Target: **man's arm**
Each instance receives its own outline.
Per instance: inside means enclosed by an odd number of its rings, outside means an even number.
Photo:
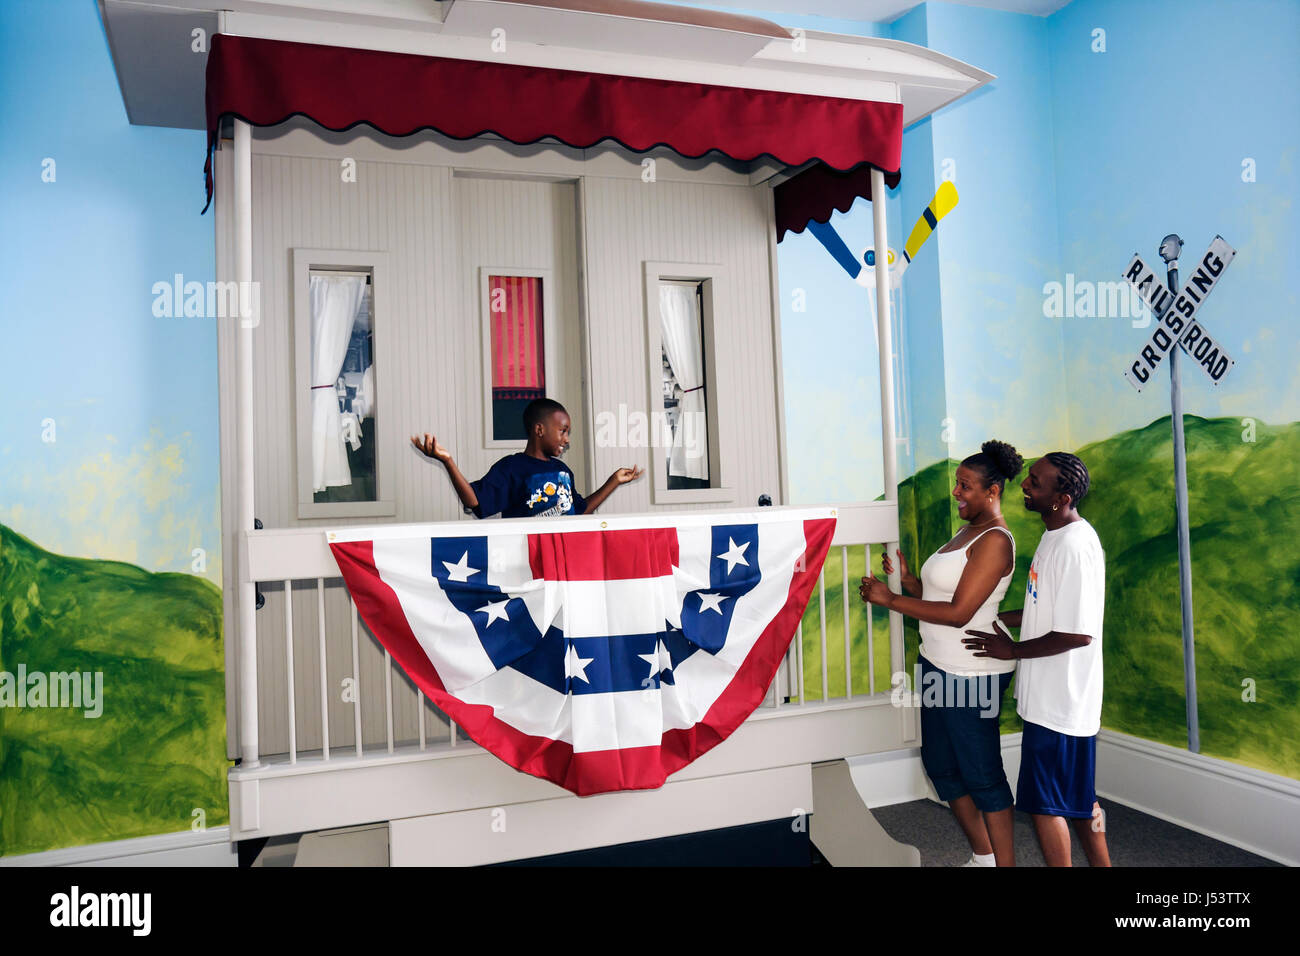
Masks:
[[[999,621],[994,621],[995,632],[966,631],[967,637],[963,638],[963,644],[978,657],[989,657],[1002,660],[1016,660],[1054,656],[1089,644],[1093,641],[1091,635],[1052,631],[1037,638],[1018,642],[1013,640],[1008,633],[999,627]]]
[[[1009,627],[1019,628],[1022,623],[1023,608],[1014,610],[1000,612],[997,616],[1003,623]]]
[[[1035,639],[1019,642],[1013,642],[1013,659],[1025,659],[1052,656],[1091,644],[1092,639],[1091,635],[1052,631]]]

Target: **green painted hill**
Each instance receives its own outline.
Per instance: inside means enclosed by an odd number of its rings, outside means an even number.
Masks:
[[[1280,426],[1256,425],[1255,442],[1244,441],[1241,420],[1186,417],[1201,752],[1300,779],[1300,646],[1294,636],[1300,613],[1300,422]],[[1092,473],[1092,488],[1080,510],[1097,530],[1107,555],[1107,600],[1104,641],[1105,683],[1103,726],[1175,746],[1186,746],[1186,735],[1170,421],[1167,416],[1142,429],[1125,432],[1077,450]],[[950,494],[955,461],[932,464],[899,484],[903,548],[915,568],[961,526]],[[1020,607],[1029,564],[1043,529],[1040,517],[1024,510],[1017,494],[1008,493],[1005,516],[1017,542],[1017,569],[1003,607]],[[844,695],[840,555],[834,548],[826,563],[829,696]],[[850,603],[855,692],[866,688],[866,623],[856,591],[862,568],[862,550],[850,551]],[[812,700],[822,696],[816,590],[804,619],[805,695]],[[879,611],[874,619],[876,691],[889,690],[887,624]],[[914,622],[907,622],[908,669],[914,665],[918,638]],[[1003,732],[1020,728],[1009,693],[1003,716]],[[1253,682],[1255,701],[1243,700],[1243,681]],[[873,569],[879,570],[879,548],[873,550]]]
[[[88,719],[80,709],[0,707],[0,856],[190,829],[193,809],[203,809],[208,827],[227,822],[223,651],[220,591],[204,579],[186,574],[150,573],[129,564],[66,557],[49,553],[4,526],[0,526],[0,671],[16,673],[20,663],[29,672],[103,672],[103,716]]]

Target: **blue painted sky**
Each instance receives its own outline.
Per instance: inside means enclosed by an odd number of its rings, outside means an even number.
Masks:
[[[201,217],[204,137],[200,132],[129,126],[94,0],[21,0],[0,5],[0,107],[7,128],[0,140],[0,180],[4,181],[0,257],[8,298],[5,336],[9,398],[0,422],[0,520],[50,550],[90,557],[123,559],[153,570],[190,570],[192,548],[207,550],[209,578],[220,580],[215,324],[209,319],[155,319],[151,286],[178,273],[203,283],[214,277],[214,244],[212,216]],[[42,182],[43,160],[54,159],[55,182]]]
[[[1222,340],[1238,365],[1218,389],[1192,364],[1183,362],[1185,410],[1204,416],[1253,416],[1276,424],[1300,419],[1300,341],[1296,289],[1300,281],[1300,223],[1296,217],[1296,170],[1300,146],[1300,3],[1251,0],[1233,3],[1228,17],[1223,4],[1205,1],[1127,3],[1114,0],[1077,0],[1049,19],[1061,270],[1092,279],[1114,279],[1136,251],[1156,265],[1158,243],[1167,232],[1184,238],[1183,277],[1219,232],[1239,253],[1198,317]],[[1071,438],[1077,445],[1144,424],[1169,411],[1167,381],[1138,395],[1120,376],[1148,334],[1123,320],[1078,320],[1064,322],[1071,395]],[[1092,33],[1105,29],[1106,53],[1092,53]],[[1255,160],[1256,182],[1242,182],[1243,160]]]

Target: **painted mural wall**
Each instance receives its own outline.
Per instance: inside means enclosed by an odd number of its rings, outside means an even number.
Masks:
[[[1125,3],[1108,0],[1077,0],[1048,20],[1060,250],[1060,284],[1113,281],[1134,251],[1155,262],[1158,242],[1170,231],[1182,235],[1184,280],[1218,232],[1238,254],[1199,316],[1238,364],[1217,388],[1193,361],[1182,361],[1187,437],[1201,752],[1300,778],[1300,650],[1291,636],[1300,602],[1300,337],[1295,316],[1300,228],[1296,221],[1294,173],[1300,150],[1300,74],[1300,5],[1273,0]],[[1119,374],[1149,333],[1124,316],[1101,315],[1100,295],[1089,316],[1086,292],[1076,293],[1074,316],[1061,319],[1072,441],[1099,473],[1092,509],[1109,556],[1106,726],[1173,745],[1186,745],[1171,483],[1172,448],[1165,383],[1136,394]],[[1160,133],[1148,137],[1135,124],[1139,115],[1152,116]]]
[[[1293,118],[1299,112],[1300,6],[1279,2],[1224,4],[1075,0],[1053,16],[1038,18],[946,3],[926,3],[888,26],[888,36],[934,48],[998,75],[992,84],[904,132],[903,184],[894,198],[904,230],[890,217],[894,243],[945,178],[955,180],[962,198],[906,275],[902,302],[913,457],[900,456],[905,547],[916,565],[946,541],[959,525],[949,494],[955,463],[993,436],[1016,444],[1029,463],[1049,450],[1073,450],[1091,466],[1094,487],[1081,510],[1095,525],[1108,554],[1104,727],[1176,746],[1186,743],[1167,376],[1138,395],[1121,375],[1150,335],[1151,314],[1134,306],[1120,273],[1136,250],[1153,263],[1161,237],[1175,231],[1185,239],[1183,278],[1218,232],[1239,252],[1202,314],[1238,365],[1217,387],[1192,363],[1183,361],[1202,752],[1287,776],[1300,777],[1300,655],[1288,635],[1297,610],[1300,404],[1300,342],[1294,317],[1298,237],[1293,176],[1300,136]],[[884,487],[844,479],[880,434],[873,351],[868,348],[861,372],[870,393],[848,413],[829,403],[817,431],[790,430],[791,459],[822,462],[817,480],[791,469],[794,502],[876,497]],[[1005,605],[1016,606],[1042,525],[1009,494],[1007,516],[1018,543],[1018,571]],[[855,342],[863,336],[861,315],[846,298],[818,318],[824,340]],[[803,235],[782,243],[782,290],[820,274],[786,268],[821,251]],[[795,365],[786,351],[786,394],[832,387],[815,362]],[[834,222],[842,234],[870,237],[870,207],[864,204]],[[854,434],[853,451],[825,435]],[[1004,717],[1004,731],[1019,729],[1013,713]],[[787,336],[796,327],[787,306]]]
[[[154,284],[209,280],[215,269],[211,218],[200,218],[203,133],[129,126],[94,0],[21,0],[0,4],[0,107],[7,129],[0,141],[0,266],[6,298],[3,353],[9,390],[0,419],[0,856],[226,823],[224,677],[221,625],[215,327],[211,319],[158,317],[154,312]]]
[[[903,185],[887,201],[895,249],[942,179],[955,180],[962,198],[910,269],[901,297],[907,432],[901,451],[904,546],[917,564],[958,527],[949,497],[953,464],[990,436],[1014,442],[1029,459],[1058,448],[1077,451],[1092,468],[1095,488],[1082,509],[1100,532],[1109,559],[1104,727],[1179,746],[1185,739],[1166,387],[1133,393],[1120,374],[1148,333],[1108,288],[1135,250],[1151,258],[1164,233],[1181,232],[1190,258],[1220,232],[1239,252],[1204,315],[1239,365],[1217,389],[1191,366],[1185,372],[1203,752],[1300,778],[1300,657],[1289,637],[1300,601],[1300,386],[1297,382],[1295,187],[1300,7],[1282,0],[1240,2],[1230,18],[1210,0],[1076,0],[1047,19],[932,2],[887,25],[762,13],[788,25],[919,42],[998,74],[991,86],[905,132]],[[197,216],[202,133],[129,126],[93,0],[18,0],[0,5],[0,95],[8,130],[0,145],[0,266],[10,298],[4,330],[13,387],[0,426],[0,853],[7,855],[226,822],[218,496],[215,319],[155,316],[155,283],[213,278],[212,221]],[[793,503],[874,499],[882,493],[877,363],[868,298],[806,233],[779,247],[786,407]],[[1019,594],[1041,525],[1013,505],[1007,509],[1021,559],[1011,594]],[[863,202],[832,221],[854,250],[871,241],[870,206]],[[828,567],[828,619],[839,621],[839,567]],[[832,645],[830,694],[845,678]]]

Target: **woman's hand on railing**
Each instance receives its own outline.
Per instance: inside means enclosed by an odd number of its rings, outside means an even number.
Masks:
[[[922,592],[921,581],[912,574],[905,558],[900,550],[896,550],[896,554],[899,560],[900,582],[904,591],[915,596],[920,596]],[[882,553],[882,567],[886,576],[894,573],[893,563],[887,553]]]
[[[878,579],[873,575],[861,578],[860,595],[864,602],[888,608],[892,605],[895,596],[886,583]]]

